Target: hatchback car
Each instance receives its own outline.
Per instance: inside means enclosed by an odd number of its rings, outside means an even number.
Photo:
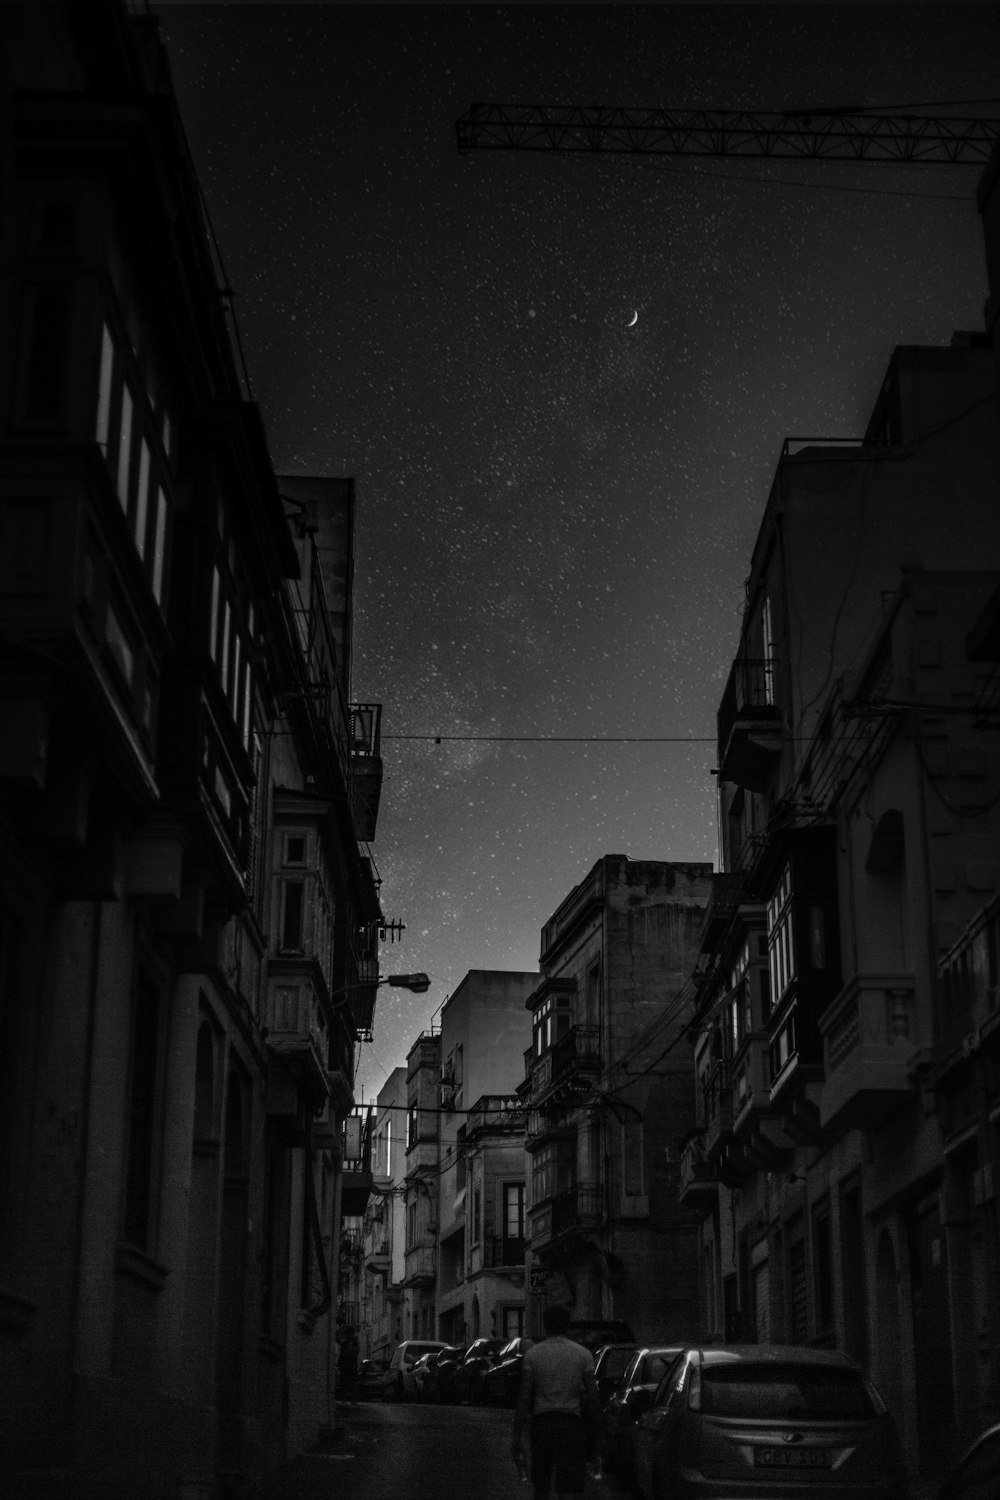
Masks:
[[[841,1352],[794,1346],[732,1345],[685,1348],[630,1429],[632,1476],[639,1495],[652,1500],[824,1500],[906,1500],[907,1485],[902,1446],[893,1420],[861,1368]]]
[[[673,1344],[641,1348],[635,1351],[622,1377],[604,1406],[605,1452],[605,1465],[608,1470],[628,1471],[629,1466],[628,1430],[642,1410],[648,1407],[664,1376],[682,1352],[683,1344]]]
[[[504,1340],[489,1338],[479,1338],[469,1346],[461,1363],[455,1371],[455,1399],[460,1403],[467,1401],[471,1404],[483,1404],[483,1382],[486,1372],[495,1364],[504,1344]]]
[[[980,1434],[965,1451],[936,1492],[936,1500],[995,1500],[1000,1493],[1000,1424],[995,1424]]]
[[[417,1361],[424,1355],[447,1347],[443,1341],[431,1340],[405,1340],[396,1347],[390,1359],[390,1370],[391,1380],[388,1395],[392,1399],[401,1400],[410,1398],[416,1393],[413,1378],[413,1368]]]
[[[520,1335],[512,1339],[500,1351],[494,1364],[484,1372],[482,1384],[482,1397],[484,1404],[500,1406],[514,1406],[518,1398],[524,1354],[534,1341]]]
[[[608,1401],[620,1382],[639,1347],[635,1342],[604,1344],[594,1352],[595,1370],[598,1392],[602,1407],[606,1407]]]
[[[390,1386],[392,1377],[389,1371],[389,1364],[387,1360],[371,1358],[361,1361],[358,1371],[357,1384],[357,1399],[381,1400]]]

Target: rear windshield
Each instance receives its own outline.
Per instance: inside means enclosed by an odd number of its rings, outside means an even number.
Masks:
[[[771,1363],[758,1365],[741,1361],[733,1364],[703,1365],[700,1372],[700,1407],[704,1415],[779,1420],[806,1420],[812,1418],[870,1418],[879,1414],[863,1376],[853,1369],[813,1365]]]

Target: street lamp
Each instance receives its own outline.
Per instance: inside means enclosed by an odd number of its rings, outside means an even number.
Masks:
[[[416,973],[384,976],[377,981],[379,985],[387,983],[391,986],[404,988],[417,993],[424,993],[429,989],[431,980],[428,975],[422,972]]]
[[[404,988],[416,993],[424,993],[429,989],[431,982],[429,976],[421,971],[416,973],[381,976],[374,980],[359,980],[333,991],[330,998],[335,1000],[339,996],[344,996],[352,992],[388,984],[393,987]],[[346,1004],[345,1000],[341,999],[337,1005]]]

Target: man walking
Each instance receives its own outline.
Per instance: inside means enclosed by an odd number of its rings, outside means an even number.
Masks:
[[[523,1431],[530,1418],[531,1479],[534,1487],[534,1500],[548,1500],[554,1475],[557,1494],[581,1495],[585,1488],[588,1435],[594,1445],[599,1435],[601,1416],[593,1357],[587,1350],[567,1337],[571,1314],[566,1306],[546,1307],[543,1317],[546,1338],[528,1349],[523,1360],[520,1391],[514,1418],[511,1452],[517,1466],[524,1467]]]

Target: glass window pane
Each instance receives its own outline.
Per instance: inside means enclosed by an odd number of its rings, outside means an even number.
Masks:
[[[131,394],[126,383],[123,387],[117,474],[117,493],[123,509],[127,512],[128,508],[133,406]]]
[[[160,488],[157,493],[154,535],[154,546],[152,562],[152,584],[154,595],[158,603],[162,603],[162,595],[164,567],[167,506],[165,492]]]
[[[149,448],[144,437],[140,441],[139,472],[136,505],[133,521],[133,534],[140,557],[144,559],[146,550],[146,530],[148,514],[148,495],[150,460]]]
[[[110,430],[110,416],[114,351],[110,331],[105,324],[102,331],[102,340],[95,436],[98,443],[107,457]]]

